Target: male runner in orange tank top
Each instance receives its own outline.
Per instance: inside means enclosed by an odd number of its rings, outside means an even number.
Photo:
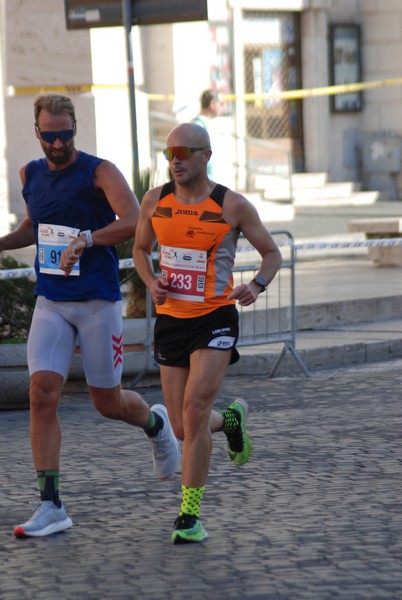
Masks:
[[[143,198],[133,252],[136,268],[150,291],[157,313],[154,336],[156,360],[159,364],[163,395],[175,435],[183,441],[182,464],[182,503],[172,536],[173,543],[201,542],[208,536],[200,520],[200,506],[208,471],[212,445],[212,433],[222,431],[227,435],[229,456],[235,465],[242,465],[249,459],[251,444],[245,428],[249,404],[243,399],[236,399],[227,409],[220,411],[213,409],[213,404],[229,365],[237,361],[239,356],[235,346],[238,338],[238,313],[234,302],[244,306],[252,304],[275,276],[282,263],[280,251],[252,205],[245,197],[210,180],[207,175],[207,165],[212,153],[207,130],[195,124],[186,123],[178,126],[169,133],[165,153],[174,181],[148,191]],[[233,287],[232,270],[238,237],[241,232],[261,255],[261,265],[255,278],[248,283]],[[156,237],[160,255],[160,275],[156,275],[152,267],[151,252]]]

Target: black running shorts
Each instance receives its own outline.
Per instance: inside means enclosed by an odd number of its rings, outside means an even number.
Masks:
[[[237,342],[239,333],[239,320],[237,308],[232,304],[219,308],[201,317],[189,318],[178,318],[163,314],[157,316],[154,331],[154,356],[157,363],[161,365],[181,367],[188,367],[190,363],[190,354],[194,351],[201,348],[209,348],[232,352],[230,364],[235,364],[239,359],[239,354],[235,346]]]

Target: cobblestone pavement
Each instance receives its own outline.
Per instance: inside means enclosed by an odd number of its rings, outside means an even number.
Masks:
[[[203,504],[202,519],[211,536],[203,545],[175,546],[170,543],[170,535],[180,502],[180,475],[168,481],[153,480],[149,447],[141,431],[120,423],[106,421],[95,412],[85,394],[64,396],[59,410],[63,426],[63,461],[62,496],[75,526],[69,531],[46,538],[18,540],[12,536],[13,525],[26,519],[31,511],[29,501],[35,487],[28,437],[28,411],[0,412],[0,600],[49,599],[71,600],[136,599],[152,600],[257,599],[269,600],[402,599],[402,456],[401,443],[402,405],[401,400],[402,360],[360,368],[323,372],[308,378],[301,376],[268,379],[264,377],[227,377],[216,405],[224,406],[237,394],[250,400],[249,430],[254,445],[251,461],[240,469],[232,466],[226,454],[224,435],[215,436],[210,474]],[[149,404],[162,400],[159,387],[142,390]]]

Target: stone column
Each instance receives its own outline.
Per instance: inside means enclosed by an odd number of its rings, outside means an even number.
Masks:
[[[302,14],[302,66],[303,88],[323,87],[329,80],[328,74],[327,15],[325,8],[307,9]],[[327,96],[308,98],[303,101],[304,143],[306,172],[327,172],[329,168],[329,150],[328,146],[329,128],[329,102]],[[317,1],[318,6],[322,4]]]
[[[60,85],[60,91],[70,96],[76,107],[78,126],[76,144],[89,152],[96,152],[94,117],[94,100],[91,92],[82,93],[80,86],[92,84],[90,40],[89,30],[77,31],[68,31],[66,27],[63,1],[49,0],[0,0],[3,18],[1,29],[1,39],[4,69],[3,75],[5,90],[4,113],[4,131],[6,170],[9,187],[9,212],[14,213],[18,222],[25,216],[25,203],[21,194],[21,186],[18,173],[20,168],[29,161],[43,155],[37,140],[34,135],[33,118],[33,99],[46,85],[56,89]],[[68,86],[67,92],[63,87]]]

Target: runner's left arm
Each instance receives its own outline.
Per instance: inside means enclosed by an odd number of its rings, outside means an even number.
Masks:
[[[257,275],[260,275],[265,281],[267,285],[272,281],[280,268],[282,261],[282,257],[279,249],[273,238],[261,220],[255,207],[242,195],[234,192],[229,192],[229,197],[225,199],[224,208],[224,213],[225,219],[235,227],[239,228],[245,237],[261,256],[261,263]],[[237,299],[241,305],[246,306],[253,303],[257,298],[261,290],[260,286],[251,280],[248,284],[243,284],[234,288],[229,297]]]

